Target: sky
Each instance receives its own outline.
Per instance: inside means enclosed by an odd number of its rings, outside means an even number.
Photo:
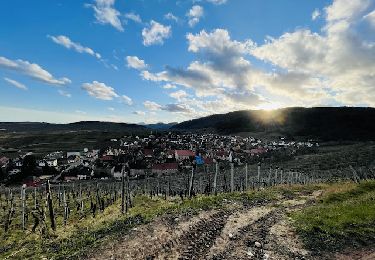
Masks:
[[[32,1],[16,0],[2,0],[0,4],[0,121],[24,121],[62,123],[90,120],[136,123],[179,122],[208,115],[246,109],[272,109],[295,106],[375,106],[375,0],[316,0],[312,1],[290,0],[176,0],[36,0]]]

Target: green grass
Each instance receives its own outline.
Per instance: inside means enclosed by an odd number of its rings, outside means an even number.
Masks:
[[[292,215],[298,231],[303,238],[307,246],[311,249],[329,250],[336,249],[340,249],[349,245],[365,245],[375,242],[375,181],[366,181],[358,185],[351,183],[347,183],[335,184],[327,188],[322,198],[318,204],[314,205]]]

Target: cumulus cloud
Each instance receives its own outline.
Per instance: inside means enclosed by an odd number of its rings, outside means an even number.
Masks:
[[[133,103],[132,99],[129,97],[125,95],[123,95],[120,97],[121,101],[122,102],[128,105],[132,105]]]
[[[313,21],[320,17],[321,14],[319,9],[315,9],[312,14],[312,17],[311,17]]]
[[[133,13],[128,13],[124,15],[126,19],[131,20],[137,23],[142,23],[142,19],[141,19],[140,15]]]
[[[339,93],[333,97],[339,102],[352,105],[360,104],[375,105],[375,99],[375,53],[375,39],[368,36],[375,33],[374,27],[365,33],[362,29],[367,21],[363,19],[375,9],[375,3],[371,1],[347,0],[336,0],[326,8],[326,23],[321,34],[314,33],[306,29],[302,29],[283,34],[282,36],[254,49],[251,53],[256,57],[291,73],[299,73],[304,75],[304,82],[309,82],[310,93],[314,88],[314,93],[320,93],[321,97],[326,96],[322,91],[323,86],[329,87],[330,91]],[[362,96],[361,104],[355,97]]]
[[[180,102],[198,112],[190,113],[190,117],[210,113],[226,112],[241,109],[264,107],[273,107],[276,103],[281,106],[314,106],[324,104],[366,105],[375,106],[375,29],[372,24],[375,6],[374,1],[346,0],[334,0],[332,4],[324,9],[324,14],[325,23],[319,33],[315,33],[307,29],[298,29],[283,34],[276,38],[268,37],[264,44],[257,45],[251,40],[238,41],[231,39],[229,32],[223,29],[217,29],[210,32],[202,31],[200,33],[187,35],[188,50],[198,56],[186,68],[166,66],[165,70],[158,72],[142,71],[141,76],[146,80],[185,87],[193,90],[195,97],[186,97]],[[254,59],[268,64],[269,69],[251,64]],[[158,110],[162,110],[167,106],[160,106]]]
[[[178,90],[178,91],[170,93],[169,96],[180,101],[185,98],[189,96],[188,95],[184,90]]]
[[[15,80],[5,77],[4,76],[4,80],[10,84],[11,85],[17,88],[24,90],[28,90],[28,88],[23,84]]]
[[[82,88],[87,91],[88,94],[93,97],[98,99],[105,100],[113,100],[113,98],[115,98],[119,97],[119,96],[112,87],[108,86],[104,83],[101,83],[97,81],[93,81],[92,83],[86,83],[82,84]]]
[[[69,98],[71,98],[72,95],[66,91],[60,90],[58,90],[58,93],[62,96]]]
[[[188,106],[184,104],[168,104],[166,105],[161,107],[161,111],[162,110],[173,113],[182,113],[189,114],[194,113],[194,110]]]
[[[108,24],[120,31],[124,31],[124,29],[121,23],[120,16],[121,15],[119,11],[114,8],[115,0],[95,0],[95,4],[90,5],[92,4],[86,5],[93,8],[95,17],[97,21],[101,24]]]
[[[165,19],[170,20],[177,22],[179,21],[179,18],[174,15],[172,15],[174,14],[170,12],[164,15],[164,17]]]
[[[80,43],[73,42],[69,37],[62,35],[58,36],[48,36],[52,41],[68,49],[71,49],[77,52],[81,53],[85,53],[95,57],[98,59],[101,59],[101,55],[98,53],[92,50],[91,48],[82,46]]]
[[[71,83],[71,80],[65,77],[57,79],[51,74],[40,66],[40,65],[19,59],[15,60],[11,60],[0,56],[0,68],[2,68],[14,71],[21,73],[41,82],[53,85],[65,85]]]
[[[168,83],[164,85],[163,88],[166,89],[176,89],[177,87],[175,85]]]
[[[143,104],[145,108],[152,111],[156,111],[161,109],[162,107],[162,106],[155,102],[151,101],[145,101]]]
[[[164,40],[170,37],[172,33],[171,26],[165,26],[153,20],[150,23],[150,25],[142,30],[143,42],[144,45],[147,46],[158,44],[162,45],[164,44]]]
[[[189,19],[188,23],[190,27],[194,27],[200,20],[203,15],[204,15],[204,11],[203,7],[198,5],[194,5],[189,11],[187,14],[186,14]]]
[[[139,70],[142,70],[147,68],[148,66],[145,62],[145,61],[140,59],[136,56],[128,56],[126,57],[127,67],[132,68]]]

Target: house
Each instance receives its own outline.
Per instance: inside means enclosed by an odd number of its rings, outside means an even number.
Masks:
[[[160,164],[157,164],[152,166],[152,172],[153,174],[162,175],[166,175],[176,173],[178,172],[178,163],[164,163]]]
[[[19,169],[13,169],[9,171],[8,174],[9,176],[14,175],[15,175],[21,172],[21,170]]]
[[[9,158],[5,157],[1,157],[0,160],[0,168],[2,166],[6,166],[9,162]]]
[[[143,153],[146,158],[152,158],[154,154],[153,155],[153,150],[151,149],[144,149]]]
[[[46,165],[46,161],[45,160],[42,160],[38,161],[38,166],[41,167],[45,167]]]
[[[75,155],[71,155],[67,157],[68,160],[66,161],[70,164],[75,163],[79,161],[79,156]]]
[[[176,160],[181,161],[183,160],[187,160],[195,157],[195,153],[193,151],[189,150],[175,150],[175,156]]]
[[[67,156],[65,157],[69,158],[71,156],[77,156],[77,157],[81,156],[81,153],[79,152],[67,152]]]
[[[23,165],[23,161],[20,159],[19,159],[15,161],[15,166],[18,167],[22,167]]]
[[[49,166],[50,167],[57,167],[58,164],[57,159],[51,159],[47,160],[41,160],[38,162],[38,166],[41,167]]]
[[[82,174],[78,174],[77,177],[78,180],[86,180],[91,179],[91,176],[86,175]]]
[[[76,176],[65,176],[64,179],[64,181],[68,182],[75,181],[79,178]]]
[[[252,156],[260,155],[266,153],[268,150],[264,148],[257,148],[255,149],[251,149],[249,152],[251,155]]]
[[[104,162],[110,162],[114,161],[114,159],[112,155],[106,155],[102,156],[101,160]]]

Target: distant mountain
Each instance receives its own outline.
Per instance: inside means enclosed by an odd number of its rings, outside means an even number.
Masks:
[[[255,110],[238,111],[225,114],[217,114],[206,117],[183,122],[172,127],[172,129],[179,130],[194,130],[203,129],[225,134],[229,134],[243,132],[276,132],[288,136],[300,136],[312,138],[317,138],[321,140],[375,140],[375,108],[339,107],[326,107],[304,108],[294,107],[296,108],[288,108],[271,111]]]
[[[165,123],[159,122],[161,123],[149,124],[145,124],[144,126],[151,129],[158,130],[167,130],[174,126],[174,125],[179,124],[175,122],[171,123]]]
[[[111,132],[128,131],[144,131],[148,129],[146,127],[134,124],[120,123],[107,122],[93,121],[83,121],[79,122],[65,124],[53,124],[49,123],[29,122],[0,122],[0,128],[2,131],[17,132],[39,132],[62,131],[81,131],[85,130],[90,131],[107,131]]]

